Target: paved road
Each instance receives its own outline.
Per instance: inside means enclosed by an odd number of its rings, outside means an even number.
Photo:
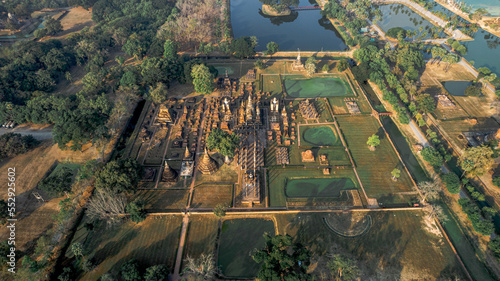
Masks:
[[[22,126],[18,126],[20,127],[12,128],[13,129],[0,128],[0,135],[2,135],[8,133],[17,133],[23,135],[32,135],[35,139],[40,140],[52,139],[53,138],[52,131],[52,127],[49,127],[41,129],[33,129],[28,127]]]
[[[409,124],[416,137],[417,137],[419,141],[422,146],[427,147],[429,146],[429,144],[426,138],[422,134],[421,132],[416,125],[415,121],[411,120],[410,124]]]

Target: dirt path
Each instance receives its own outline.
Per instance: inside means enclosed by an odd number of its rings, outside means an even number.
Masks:
[[[187,233],[187,229],[189,222],[189,215],[185,214],[183,220],[182,230],[181,231],[179,245],[175,264],[174,273],[171,280],[175,281],[180,280],[180,267],[182,262],[183,250],[185,244]]]

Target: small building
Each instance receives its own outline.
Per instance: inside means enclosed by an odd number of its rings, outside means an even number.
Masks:
[[[255,80],[256,78],[256,73],[255,69],[249,69],[245,77],[248,80]]]
[[[311,150],[307,150],[302,152],[301,151],[302,162],[315,162],[315,160],[313,152]]]

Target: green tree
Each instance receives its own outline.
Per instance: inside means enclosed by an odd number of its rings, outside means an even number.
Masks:
[[[59,32],[63,30],[63,28],[61,22],[58,20],[56,20],[52,17],[48,16],[45,21],[44,24],[48,35],[54,35]]]
[[[176,43],[169,39],[167,39],[164,44],[164,56],[165,58],[174,60],[178,58],[177,51],[177,47]]]
[[[120,80],[120,85],[129,87],[138,84],[138,80],[137,75],[134,71],[130,70],[128,71],[126,71],[122,76]]]
[[[417,109],[423,112],[424,113],[432,113],[435,111],[436,107],[436,103],[434,99],[431,95],[427,94],[421,94],[417,96],[416,95]]]
[[[488,244],[488,248],[492,251],[493,255],[497,260],[499,263],[500,261],[500,237],[498,236],[493,239],[492,238]]]
[[[328,64],[324,64],[322,68],[322,70],[325,74],[326,73],[330,70],[330,68]]]
[[[108,190],[117,193],[119,193],[133,190],[136,186],[141,176],[141,168],[139,164],[133,159],[129,159],[125,160],[117,160],[108,162],[105,166],[96,173],[95,188],[103,190]]]
[[[401,171],[399,169],[395,168],[395,169],[391,171],[392,179],[395,181],[397,181],[401,174]]]
[[[78,257],[83,257],[83,250],[84,252],[83,246],[80,242],[76,242],[71,245],[71,251],[75,257],[80,258]]]
[[[442,166],[444,162],[444,160],[440,153],[435,149],[431,147],[424,147],[421,152],[421,154],[424,160],[428,162],[429,164],[435,168],[438,168]]]
[[[216,217],[220,219],[222,219],[226,214],[226,208],[224,204],[217,204],[214,209],[213,211]]]
[[[254,66],[258,69],[264,69],[265,65],[264,62],[260,59],[258,59],[254,64]]]
[[[357,280],[360,274],[360,271],[357,265],[355,260],[346,257],[338,254],[334,254],[332,258],[327,265],[334,275],[338,281],[348,281]]]
[[[308,265],[310,261],[311,253],[303,245],[292,243],[292,237],[288,235],[277,235],[272,237],[266,234],[264,236],[266,240],[265,248],[255,252],[252,256],[255,262],[262,263],[261,268],[257,276],[258,279],[263,280],[310,280],[311,278],[307,273]]]
[[[158,105],[161,104],[166,101],[167,97],[167,86],[164,84],[160,82],[161,83],[157,83],[156,87],[149,92],[147,96],[147,98],[151,100],[154,104]]]
[[[467,148],[464,152],[460,161],[462,169],[467,172],[471,176],[480,176],[486,173],[491,167],[494,162],[492,156],[494,151],[490,147],[483,145],[482,146],[474,147]]]
[[[202,94],[207,95],[212,93],[214,89],[213,79],[214,79],[213,75],[210,72],[208,67],[203,64],[201,64],[193,66],[191,75],[193,79],[193,83],[194,85],[195,91]]]
[[[464,93],[466,96],[470,96],[477,97],[481,95],[482,93],[482,87],[481,83],[477,83],[477,84],[470,85],[466,88]]]
[[[497,176],[493,178],[492,181],[495,186],[500,187],[500,176]]]
[[[73,177],[73,172],[70,168],[66,167],[60,167],[53,171],[50,175],[44,179],[38,184],[38,188],[48,193],[53,196],[59,196],[64,194],[62,193],[71,191],[71,185]]]
[[[242,37],[232,41],[231,46],[231,53],[236,57],[241,59],[242,58],[249,57],[255,55],[255,52],[254,47],[252,41],[250,37]]]
[[[83,89],[87,94],[92,95],[98,94],[104,91],[106,86],[105,78],[103,74],[98,72],[89,72],[82,78],[83,88]]]
[[[47,36],[48,33],[46,28],[43,28],[35,30],[33,34],[35,38],[40,39],[46,36]]]
[[[267,47],[267,50],[265,52],[266,55],[272,55],[279,51],[279,45],[276,43],[272,41],[268,43],[266,47]]]
[[[145,220],[147,216],[145,208],[145,202],[141,200],[137,199],[132,202],[129,203],[126,208],[126,212],[129,213],[130,217],[131,220],[137,223],[141,222]]]
[[[7,133],[0,136],[0,160],[1,160],[23,154],[36,147],[40,142],[31,135],[22,136],[21,134],[13,133]]]
[[[460,192],[460,185],[461,187],[460,179],[455,173],[451,172],[448,173],[443,175],[442,178],[443,181],[449,192],[453,194],[456,194]]]
[[[336,66],[338,71],[341,72],[345,71],[349,66],[349,64],[347,60],[348,59],[340,59],[342,60],[338,61]]]
[[[138,261],[134,259],[131,259],[123,264],[120,268],[120,273],[122,280],[127,281],[139,281],[142,279],[140,274]]]
[[[374,134],[373,135],[369,137],[367,143],[370,147],[370,149],[375,150],[375,149],[379,144],[380,146],[380,140],[378,135]]]
[[[316,71],[317,63],[317,59],[316,61],[315,57],[311,56],[306,60],[305,67],[306,71],[309,76],[312,76]]]
[[[218,128],[211,131],[206,140],[208,149],[212,150],[216,149],[223,155],[229,157],[234,157],[234,153],[236,149],[239,145],[240,140],[238,135],[234,134],[235,133],[230,134]]]
[[[145,45],[146,41],[135,33],[131,34],[125,43],[122,47],[122,50],[127,54],[131,56],[133,56],[137,59],[142,59],[142,58],[146,52],[147,48]]]
[[[155,265],[147,268],[144,277],[144,281],[167,281],[168,279],[169,272],[168,268],[164,265]]]

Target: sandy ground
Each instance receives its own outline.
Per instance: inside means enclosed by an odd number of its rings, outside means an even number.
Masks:
[[[61,23],[63,27],[63,31],[58,34],[55,38],[59,38],[59,39],[67,37],[71,33],[77,32],[81,30],[86,27],[90,27],[94,25],[94,23],[91,18],[92,13],[92,9],[86,10],[81,7],[76,7],[69,10],[67,14],[61,18]]]

